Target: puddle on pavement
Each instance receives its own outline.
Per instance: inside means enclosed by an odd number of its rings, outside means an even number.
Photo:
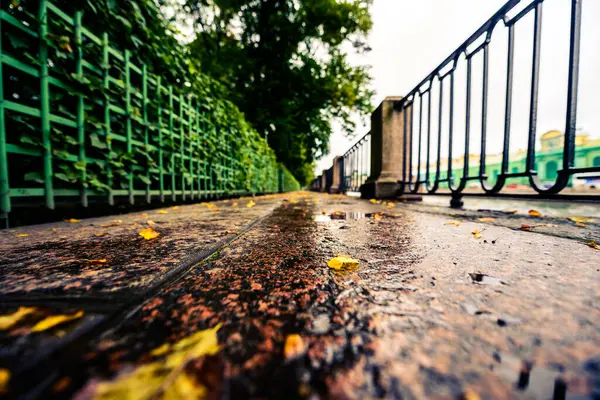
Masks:
[[[333,220],[356,220],[368,218],[372,217],[373,213],[355,212],[334,212],[329,214],[323,215],[325,214],[315,214],[314,219],[317,222],[330,222]]]
[[[498,278],[490,276],[485,274],[479,273],[469,273],[469,275],[473,282],[480,283],[478,284],[493,285],[504,285],[507,284]]]

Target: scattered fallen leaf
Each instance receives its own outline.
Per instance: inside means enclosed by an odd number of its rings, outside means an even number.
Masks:
[[[291,334],[286,337],[284,348],[284,356],[285,360],[289,360],[297,358],[302,355],[306,351],[306,347],[302,338],[299,334]]]
[[[9,329],[18,324],[22,319],[31,314],[37,310],[35,307],[19,307],[18,310],[11,314],[4,315],[0,315],[0,331],[4,331]]]
[[[173,206],[169,208],[173,210],[177,210],[181,207],[177,206]]]
[[[359,260],[354,259],[347,255],[340,255],[328,261],[328,267],[339,271],[356,270],[359,266]]]
[[[370,203],[375,204],[377,203],[377,200],[375,199],[370,199],[370,201],[369,199]]]
[[[78,223],[81,221],[78,219],[70,218],[72,219],[66,219],[65,222],[72,223]]]
[[[83,260],[91,263],[98,264],[102,264],[107,263],[107,259],[85,259],[87,260]]]
[[[594,222],[594,219],[586,217],[568,217],[567,219],[573,222],[580,223],[590,223]]]
[[[530,216],[536,217],[540,217],[541,215],[541,213],[539,211],[532,209],[530,210],[528,211],[530,212],[528,212]]]
[[[162,210],[158,210],[157,213],[160,214],[168,214],[168,211],[166,210],[160,209]]]
[[[461,224],[461,222],[454,220],[453,220],[446,222],[445,225],[451,225],[460,226]]]
[[[120,224],[124,221],[120,219],[116,219],[112,221],[112,222],[116,224]]]
[[[480,400],[480,396],[475,392],[469,389],[467,389],[463,394],[461,398],[463,400]]]
[[[31,234],[18,234],[16,237],[18,238],[27,237],[31,236]]]
[[[521,225],[520,229],[526,231],[530,231],[533,227],[529,225],[525,224],[521,224]]]
[[[515,214],[519,211],[517,210],[505,210],[504,213],[509,214]]]
[[[84,315],[84,312],[81,310],[69,315],[55,315],[47,317],[36,324],[31,330],[33,332],[40,332],[45,331],[59,325],[69,322],[73,321],[80,318]]]
[[[480,239],[482,236],[480,231],[476,229],[477,230],[472,231],[472,234],[475,239]]]
[[[156,224],[157,223],[151,220],[147,220],[149,221],[146,221],[146,224],[150,226],[155,226]]]
[[[254,201],[250,200],[246,205],[247,208],[251,208],[257,204]]]
[[[72,381],[70,377],[66,376],[60,379],[53,385],[52,390],[54,393],[58,393],[62,392],[67,389],[71,382]]]
[[[146,218],[150,215],[147,213],[143,213],[140,215],[144,218]]]
[[[148,399],[152,398],[163,399],[200,399],[205,398],[207,391],[205,387],[199,384],[185,372],[185,366],[191,361],[201,357],[215,355],[219,350],[218,340],[216,334],[221,325],[219,324],[214,328],[197,332],[173,344],[164,344],[152,351],[151,355],[158,357],[167,356],[164,360],[143,364],[131,372],[119,375],[115,380],[102,382],[97,384],[93,399],[103,400],[112,399]]]
[[[9,380],[10,380],[11,374],[9,370],[2,368],[0,368],[0,394],[7,392]]]
[[[96,237],[101,237],[106,236],[106,233],[104,232],[101,232],[97,233],[92,234]]]
[[[496,220],[495,218],[489,217],[486,217],[482,218],[478,218],[478,221],[481,222],[492,222]]]
[[[594,249],[599,250],[600,250],[600,246],[593,241],[591,241],[587,243],[588,246]]]
[[[377,221],[381,220],[383,216],[383,213],[376,213],[371,216]]]
[[[579,227],[587,228],[587,224],[586,226],[585,224],[580,222],[576,222],[576,224],[575,225]]]
[[[390,202],[387,204],[387,208],[390,209],[394,207],[395,205],[395,203]]]
[[[235,203],[232,203],[232,207],[238,207],[238,203],[237,202],[233,202]]]
[[[148,228],[139,232],[139,235],[143,237],[146,240],[150,240],[155,238],[159,236],[159,233],[155,230],[152,228]]]

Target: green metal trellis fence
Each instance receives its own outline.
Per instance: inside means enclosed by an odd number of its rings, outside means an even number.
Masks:
[[[130,204],[150,201],[157,198],[161,201],[181,201],[249,193],[267,193],[299,189],[298,183],[282,165],[277,164],[273,153],[255,131],[241,133],[229,128],[212,124],[202,100],[183,81],[171,82],[153,74],[146,65],[136,64],[129,49],[121,51],[112,46],[106,33],[99,36],[84,28],[82,11],[69,16],[47,0],[40,0],[37,15],[4,7],[0,11],[0,217],[6,217],[14,205],[27,200],[29,204],[40,203],[53,210],[58,199],[87,207],[91,199],[113,205],[124,200]],[[250,169],[240,163],[243,158],[253,165]]]

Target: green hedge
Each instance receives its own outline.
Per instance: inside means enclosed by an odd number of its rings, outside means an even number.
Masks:
[[[156,199],[174,201],[248,193],[270,193],[300,186],[286,169],[278,165],[273,151],[247,122],[235,105],[222,97],[219,85],[201,73],[188,62],[183,48],[174,37],[175,32],[164,20],[153,0],[91,0],[76,2],[70,0],[13,2],[3,2],[0,17],[0,95],[4,100],[0,105],[0,212],[10,212],[12,202],[25,198],[42,198],[48,208],[54,208],[56,197],[73,197],[86,206],[90,196],[105,198],[111,205],[121,197],[132,203]]]

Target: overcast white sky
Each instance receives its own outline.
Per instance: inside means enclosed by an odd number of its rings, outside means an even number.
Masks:
[[[372,104],[377,105],[387,96],[401,96],[407,93],[497,10],[504,4],[504,0],[375,0],[372,10],[374,26],[369,38],[372,51],[363,56],[351,55],[352,63],[371,65],[375,95]],[[568,23],[570,0],[545,0],[543,13],[542,58],[538,136],[550,129],[564,130],[565,100],[568,51]],[[578,126],[595,137],[600,136],[600,26],[600,0],[583,0],[582,51]],[[532,14],[517,24],[516,33],[513,123],[511,150],[525,147],[527,130],[531,62]],[[490,145],[489,152],[499,152],[502,141],[507,30],[503,28],[495,31],[490,50],[490,84],[488,138]],[[354,141],[338,130],[330,139],[330,154],[317,162],[316,174],[331,166],[333,156],[343,154]],[[481,100],[480,88],[475,82],[473,98],[474,104]],[[464,69],[459,68],[457,86],[464,84]],[[473,109],[474,118],[472,122],[476,127],[481,121],[477,109]],[[369,126],[357,128],[357,137],[368,132]],[[460,114],[464,115],[464,108],[455,111],[455,118],[461,121]],[[477,143],[478,133],[476,128],[472,137]],[[477,83],[480,73],[475,72],[473,79]],[[524,5],[532,0],[523,0]]]

